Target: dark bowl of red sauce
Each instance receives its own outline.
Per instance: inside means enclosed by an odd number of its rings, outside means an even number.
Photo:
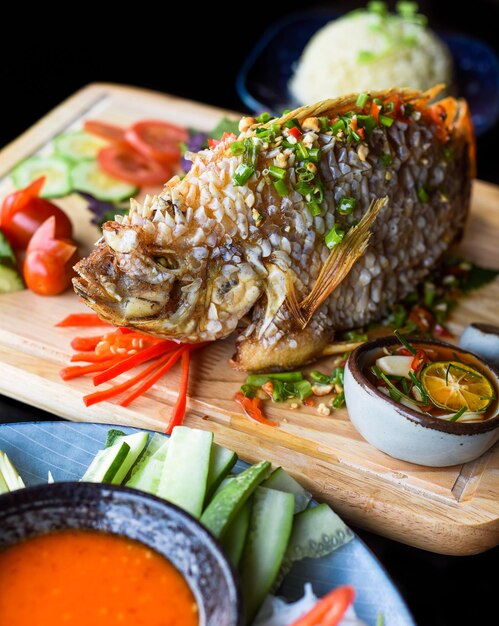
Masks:
[[[176,506],[153,496],[122,487],[90,483],[67,482],[30,487],[0,496],[0,621],[11,626],[41,625],[106,626],[118,623],[123,626],[242,626],[244,622],[238,585],[233,569],[216,540],[197,520]]]

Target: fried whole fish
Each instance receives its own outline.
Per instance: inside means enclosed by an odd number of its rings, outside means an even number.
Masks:
[[[240,125],[241,136],[227,135],[216,148],[187,155],[193,165],[185,178],[173,177],[159,196],[146,198],[142,205],[132,199],[129,215],[106,223],[95,251],[76,265],[75,291],[104,319],[116,325],[130,326],[148,333],[185,342],[203,342],[227,337],[249,316],[249,323],[240,333],[232,365],[247,370],[295,367],[320,356],[336,330],[358,327],[385,316],[391,306],[412,291],[449,247],[461,236],[468,210],[474,163],[473,133],[467,103],[450,97],[430,105],[438,90],[424,92],[397,90],[347,96],[306,106],[263,124],[244,117]]]

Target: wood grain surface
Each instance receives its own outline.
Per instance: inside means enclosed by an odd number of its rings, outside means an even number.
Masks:
[[[232,399],[245,375],[231,369],[227,363],[233,351],[233,338],[215,344],[194,355],[186,425],[213,430],[217,441],[236,450],[247,462],[266,458],[292,473],[320,499],[328,501],[348,522],[400,541],[435,552],[451,554],[474,554],[499,544],[499,445],[474,462],[443,469],[418,466],[393,459],[369,445],[352,426],[344,409],[323,417],[313,408],[290,409],[288,404],[267,406],[266,413],[279,422],[279,428],[264,427],[246,418]],[[25,291],[0,296],[0,393],[72,420],[121,424],[163,430],[180,381],[177,369],[126,409],[107,402],[85,408],[81,396],[94,388],[90,378],[63,383],[57,373],[68,362],[71,351],[69,343],[76,331],[53,326],[68,313],[86,309],[72,292],[46,299]],[[203,130],[210,130],[222,116],[235,114],[177,98],[128,87],[95,83],[78,92],[0,153],[0,198],[12,188],[7,174],[15,164],[30,154],[48,152],[51,139],[62,131],[79,127],[83,118],[93,117],[124,125],[142,118],[160,118]],[[461,248],[466,257],[484,266],[499,268],[499,187],[477,181],[474,186],[471,216]],[[497,322],[499,309],[499,279],[460,301],[449,326],[457,337],[470,321]],[[98,237],[98,230],[90,224],[90,216],[82,199],[74,194],[60,201],[73,221],[82,252],[87,252]],[[325,370],[333,363],[330,357],[319,364]]]

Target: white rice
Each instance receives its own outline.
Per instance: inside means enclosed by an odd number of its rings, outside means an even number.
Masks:
[[[452,78],[452,60],[446,45],[430,30],[417,24],[408,22],[395,15],[383,17],[367,11],[358,11],[331,22],[318,31],[307,44],[289,86],[292,94],[300,104],[304,104],[351,93],[394,87],[407,87],[424,90],[438,83],[450,85]]]

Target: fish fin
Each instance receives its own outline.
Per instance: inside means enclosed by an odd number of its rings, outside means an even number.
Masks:
[[[287,296],[287,288],[289,283],[287,274],[275,264],[269,264],[264,267],[266,267],[268,274],[266,294],[267,302],[264,316],[258,331],[258,339],[260,340],[282,306]]]
[[[385,197],[372,202],[368,210],[357,225],[351,228],[340,243],[332,250],[323,267],[310,293],[298,304],[293,285],[288,292],[287,304],[290,312],[300,326],[305,329],[316,311],[338,286],[349,273],[356,262],[364,253],[367,248],[372,233],[371,227],[380,212],[387,204],[389,198]]]
[[[288,272],[286,277],[287,283],[287,292],[286,305],[293,319],[298,323],[301,328],[305,328],[307,324],[307,320],[302,314],[299,301],[296,294],[296,290],[290,272]]]

